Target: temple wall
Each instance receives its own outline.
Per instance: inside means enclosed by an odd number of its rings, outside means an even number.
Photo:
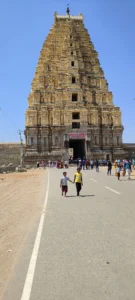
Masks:
[[[0,165],[9,164],[7,163],[12,163],[16,165],[19,165],[20,163],[20,143],[0,143]]]
[[[107,82],[98,57],[98,53],[95,49],[87,30],[85,28],[82,15],[72,17],[67,15],[61,16],[55,13],[54,24],[49,33],[44,43],[41,51],[34,78],[32,82],[30,94],[28,98],[28,108],[26,112],[26,156],[35,153],[35,155],[50,155],[50,152],[54,156],[62,153],[68,146],[70,133],[84,134],[84,138],[88,148],[86,155],[95,155],[96,151],[104,156],[104,153],[115,151],[120,149],[123,154],[122,139],[123,128],[121,118],[121,112],[119,107],[114,106],[112,92],[109,91]],[[65,148],[65,135],[68,135],[66,147]]]

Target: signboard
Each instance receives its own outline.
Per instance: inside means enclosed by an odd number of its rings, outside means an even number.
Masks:
[[[70,139],[85,139],[85,134],[83,133],[70,133],[69,135]]]

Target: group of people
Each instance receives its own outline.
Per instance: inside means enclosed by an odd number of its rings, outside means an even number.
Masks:
[[[66,168],[67,170],[68,166],[68,161],[64,161],[64,164],[63,161],[58,160],[56,163],[56,168],[61,169]]]
[[[41,167],[40,166],[44,168],[46,167],[46,164],[43,160],[40,164],[37,160],[37,168]]]
[[[130,180],[130,176],[132,171],[132,163],[127,157],[126,160],[124,160],[122,164],[116,161],[115,160],[114,166],[115,170],[115,174],[118,178],[119,181],[120,178],[120,174],[122,170],[122,175],[125,176],[125,174],[128,178],[128,180]]]
[[[83,178],[80,167],[77,167],[77,171],[74,175],[74,179],[73,181],[68,177],[67,176],[67,172],[63,172],[63,176],[60,181],[60,186],[62,193],[62,197],[64,193],[65,198],[66,197],[68,190],[68,181],[74,184],[75,182],[76,186],[77,196],[79,196],[83,183]]]
[[[111,175],[112,171],[112,167],[114,166],[115,172],[115,174],[118,180],[120,180],[121,172],[122,170],[122,175],[125,176],[125,174],[128,178],[129,181],[132,170],[132,163],[127,157],[122,163],[120,160],[116,160],[113,165],[112,162],[109,160],[108,159],[107,166],[107,175]],[[77,170],[87,170],[91,169],[92,171],[95,167],[96,172],[99,172],[99,160],[96,159],[95,161],[91,159],[92,160],[84,159],[78,159],[77,162]],[[63,161],[58,160],[55,165],[52,161],[48,161],[48,166],[50,167],[52,167],[57,166],[55,167],[61,169],[63,168],[67,169],[69,167],[68,165],[68,161],[61,162]],[[40,166],[44,168],[46,167],[46,163],[43,161],[40,162],[42,163],[37,162],[37,168],[41,167]],[[62,173],[65,174],[66,174],[66,172]]]
[[[67,168],[68,168],[68,163],[66,162],[63,163],[62,161],[58,160],[58,161],[54,163],[53,161],[49,160],[46,166],[46,163],[43,161],[39,162],[41,163],[37,162],[37,168],[42,167],[46,168],[44,167],[49,166],[47,167],[51,168],[55,167],[59,169],[63,169],[64,167]]]
[[[115,174],[117,177],[119,181],[120,178],[120,170],[121,172],[120,164],[115,162],[114,164],[115,170]],[[112,168],[112,164],[110,160],[109,160],[107,164],[108,168],[107,172],[108,173],[106,174],[111,176]]]
[[[63,168],[64,165],[62,161],[58,160],[56,163],[56,168],[60,169],[64,169]]]
[[[91,170],[95,169],[93,168],[96,167],[96,171],[99,172],[99,162],[96,158],[96,161],[95,161],[91,159],[92,160],[84,159],[78,159],[77,162],[77,167],[81,167],[79,168],[85,170],[85,169],[87,170],[91,169]]]
[[[121,172],[122,170],[122,175],[125,176],[125,174],[128,178],[128,180],[130,180],[130,176],[132,171],[132,163],[127,157],[125,161],[124,159],[122,163],[120,160],[116,160],[113,165],[112,165],[111,161],[108,161],[107,166],[108,166],[107,175],[111,175],[112,167],[113,166],[114,166],[115,172],[115,174],[118,179],[119,180],[120,180]]]
[[[40,164],[37,160],[37,168],[44,167],[45,168],[47,166],[50,168],[57,167],[55,168],[61,169],[66,168],[66,170],[69,166],[68,167],[68,162],[66,161],[62,162],[64,161],[59,160],[56,162],[52,162],[54,161],[49,160],[47,165],[46,164],[44,161],[41,161]]]
[[[62,197],[63,195],[66,197],[68,190],[68,181],[74,184],[75,182],[76,186],[77,196],[81,195],[80,194],[81,189],[83,184],[83,177],[81,171],[81,170],[83,166],[83,163],[81,167],[81,165],[77,167],[77,171],[74,175],[74,179],[73,181],[67,176],[67,172],[65,171],[63,172],[63,176],[60,181],[60,186],[62,193]],[[120,179],[120,174],[122,169],[123,171],[123,176],[127,175],[129,181],[130,177],[132,165],[131,161],[127,158],[128,159],[124,160],[122,166],[119,161],[115,161],[114,166],[115,170],[115,174],[117,177],[119,181]],[[108,168],[107,173],[109,175],[111,175],[112,168],[112,164],[110,160],[109,160],[107,164]],[[98,173],[99,169],[99,164],[97,159],[95,163],[96,170]]]

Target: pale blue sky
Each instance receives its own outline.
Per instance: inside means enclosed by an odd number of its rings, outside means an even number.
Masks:
[[[25,125],[24,116],[27,105],[27,100],[35,70],[43,43],[53,23],[54,10],[61,14],[65,14],[67,3],[70,3],[71,14],[77,15],[79,12],[83,13],[85,26],[88,30],[95,47],[99,54],[99,58],[107,80],[109,84],[109,90],[113,92],[114,98],[114,104],[121,107],[123,124],[125,128],[123,138],[123,142],[135,142],[135,136],[134,132],[135,126],[135,40],[135,0],[74,0],[70,1],[60,0],[51,0],[46,2],[45,0],[25,0],[21,1],[15,0],[3,0],[0,5],[0,99],[0,133],[0,142],[7,141],[15,141],[19,140],[17,132],[18,129],[24,130]]]

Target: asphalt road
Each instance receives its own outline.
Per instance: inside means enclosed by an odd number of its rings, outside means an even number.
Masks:
[[[68,197],[62,197],[59,186],[60,178],[62,174],[63,170],[49,169],[49,189],[46,195],[44,209],[41,216],[42,220],[38,220],[31,232],[27,242],[22,251],[12,278],[5,293],[4,300],[86,300],[135,300],[135,286],[134,282],[135,276],[135,176],[129,182],[124,176],[119,183],[115,176],[106,176],[106,170],[101,168],[99,174],[94,171],[83,171],[84,184],[80,197],[76,197],[75,185],[69,183],[69,188]],[[69,176],[72,180],[76,168],[71,168],[67,171]],[[41,222],[41,228],[38,227],[39,221]]]

